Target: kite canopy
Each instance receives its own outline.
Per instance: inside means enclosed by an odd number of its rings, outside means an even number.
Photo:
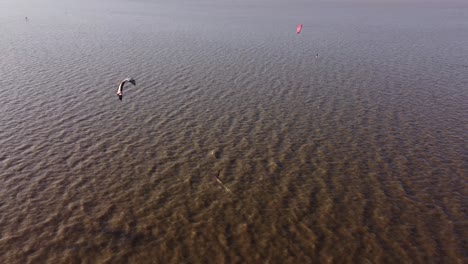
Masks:
[[[302,29],[303,24],[298,24],[296,31],[297,34],[300,34]]]
[[[127,78],[120,82],[118,89],[117,94],[117,95],[120,101],[121,99],[122,101],[123,95],[123,89],[126,82],[130,82],[131,83],[135,86],[136,84],[135,80],[132,78]]]

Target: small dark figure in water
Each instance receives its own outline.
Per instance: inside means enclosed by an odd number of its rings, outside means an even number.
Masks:
[[[317,52],[316,57],[317,59],[319,56]]]
[[[28,17],[26,15],[25,20],[26,21],[28,21]]]

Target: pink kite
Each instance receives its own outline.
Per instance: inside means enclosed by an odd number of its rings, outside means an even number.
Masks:
[[[296,32],[297,34],[301,33],[301,31],[303,24],[298,24]]]

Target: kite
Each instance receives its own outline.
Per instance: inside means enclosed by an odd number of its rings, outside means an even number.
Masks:
[[[298,24],[296,31],[297,34],[300,34],[302,29],[303,24]]]
[[[131,83],[135,86],[136,84],[135,80],[132,78],[127,78],[125,79],[120,83],[118,88],[117,95],[122,102],[123,93],[123,89],[126,82],[130,82]]]

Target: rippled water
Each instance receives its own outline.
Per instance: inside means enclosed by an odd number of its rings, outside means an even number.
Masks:
[[[0,263],[461,263],[466,261],[467,226],[468,122],[468,10],[466,6],[419,5],[421,6],[330,4],[306,2],[244,1],[236,3],[213,1],[163,3],[154,1],[36,2],[2,0],[0,4],[0,187]],[[122,103],[115,94],[119,81],[129,76],[137,79],[137,86],[126,89]],[[295,25],[304,23],[302,34],[295,35]],[[216,174],[229,191],[215,180]]]

